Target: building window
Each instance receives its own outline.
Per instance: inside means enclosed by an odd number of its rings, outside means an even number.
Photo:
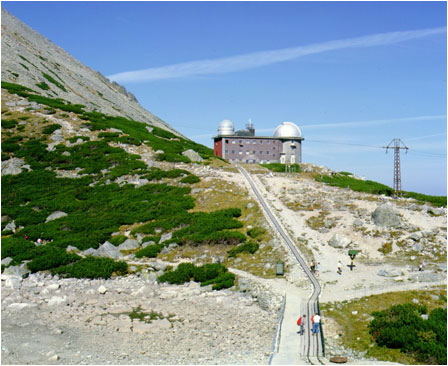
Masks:
[[[232,150],[232,154],[236,153],[235,152],[235,150]]]
[[[234,140],[232,140],[232,144],[235,144],[237,142]]]
[[[250,144],[250,141],[248,140],[246,140],[246,144]]]
[[[225,143],[229,143],[229,140],[225,140]]]
[[[269,151],[266,151],[267,156],[269,153]]]
[[[246,163],[249,163],[249,160],[246,160]]]
[[[246,151],[246,155],[249,155],[250,152],[248,151]]]
[[[256,141],[254,139],[253,144],[256,144]]]
[[[274,145],[273,150],[275,150],[275,146]]]
[[[240,145],[242,142],[242,140],[239,140]]]
[[[262,151],[259,151],[259,154],[262,154]]]
[[[239,151],[239,155],[242,155],[242,151]]]
[[[258,142],[261,144],[264,142],[261,140]]]
[[[270,141],[266,141],[266,144],[270,144]]]

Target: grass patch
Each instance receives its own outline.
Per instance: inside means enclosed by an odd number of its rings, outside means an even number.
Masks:
[[[36,86],[43,90],[48,90],[51,88],[44,82],[39,82],[41,83],[36,84]]]
[[[59,88],[65,92],[67,92],[67,91],[64,86],[64,85],[60,83],[60,82],[56,80],[50,75],[46,73],[42,72],[42,74],[46,80],[55,85]]]
[[[274,172],[293,172],[298,173],[302,170],[301,169],[299,164],[288,164],[288,165],[280,163],[270,163],[268,164],[259,164],[262,166]],[[290,171],[286,171],[287,167],[289,167]]]
[[[373,319],[372,312],[387,310],[390,306],[399,304],[412,303],[414,299],[418,300],[420,304],[425,305],[429,312],[438,307],[446,308],[446,288],[437,288],[432,290],[416,291],[394,292],[368,296],[360,299],[349,302],[321,304],[324,332],[325,330],[325,319],[330,318],[337,322],[339,329],[339,341],[346,347],[365,353],[367,357],[371,357],[385,361],[398,362],[404,364],[421,364],[414,356],[402,353],[397,349],[390,349],[378,346],[372,337],[369,333],[369,324]]]

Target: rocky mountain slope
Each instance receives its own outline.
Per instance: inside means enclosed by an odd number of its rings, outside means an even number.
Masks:
[[[61,98],[75,104],[81,104],[86,106],[88,110],[95,110],[108,115],[116,115],[143,122],[165,129],[177,134],[178,132],[162,120],[143,108],[138,102],[136,98],[122,86],[105,78],[102,74],[91,69],[74,58],[65,51],[25,24],[2,8],[1,22],[2,32],[1,40],[2,52],[2,64],[1,80],[22,85],[38,91],[43,95],[53,98]]]
[[[8,60],[2,70],[2,227],[2,363],[17,364],[268,364],[280,307],[288,292],[308,294],[310,285],[299,265],[270,225],[245,180],[235,167],[212,156],[211,150],[157,126],[156,121],[117,86],[106,82],[3,10],[3,54]],[[315,260],[318,264],[317,276],[322,286],[323,319],[328,355],[348,355],[350,363],[376,363],[366,349],[356,352],[340,346],[345,331],[334,314],[358,298],[395,291],[411,293],[411,297],[426,291],[446,305],[446,200],[438,208],[411,198],[396,200],[381,195],[356,192],[327,185],[321,179],[341,176],[325,168],[301,163],[301,173],[272,173],[259,165],[247,165],[258,188],[307,261]],[[366,327],[372,308],[343,313],[343,318]],[[359,250],[354,271],[349,271],[348,249]],[[276,263],[285,263],[285,276],[276,276]],[[343,274],[335,272],[338,259],[344,264]],[[296,319],[284,319],[294,325]]]

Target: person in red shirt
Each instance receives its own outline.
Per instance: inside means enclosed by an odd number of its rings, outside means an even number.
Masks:
[[[303,317],[299,317],[298,321],[297,319],[297,324],[299,327],[299,332],[297,332],[301,335],[305,334],[304,333],[304,329],[305,321],[306,315],[305,314],[301,316]]]

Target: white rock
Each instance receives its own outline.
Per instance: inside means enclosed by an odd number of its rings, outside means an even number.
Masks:
[[[68,214],[64,212],[60,211],[56,211],[47,217],[45,222],[47,222],[58,219],[59,218],[67,216]]]
[[[49,306],[60,305],[67,302],[67,298],[66,296],[62,297],[58,296],[53,296],[49,301],[48,299],[48,304]]]
[[[98,292],[101,294],[105,294],[107,291],[106,287],[103,285],[102,285],[98,288]]]

